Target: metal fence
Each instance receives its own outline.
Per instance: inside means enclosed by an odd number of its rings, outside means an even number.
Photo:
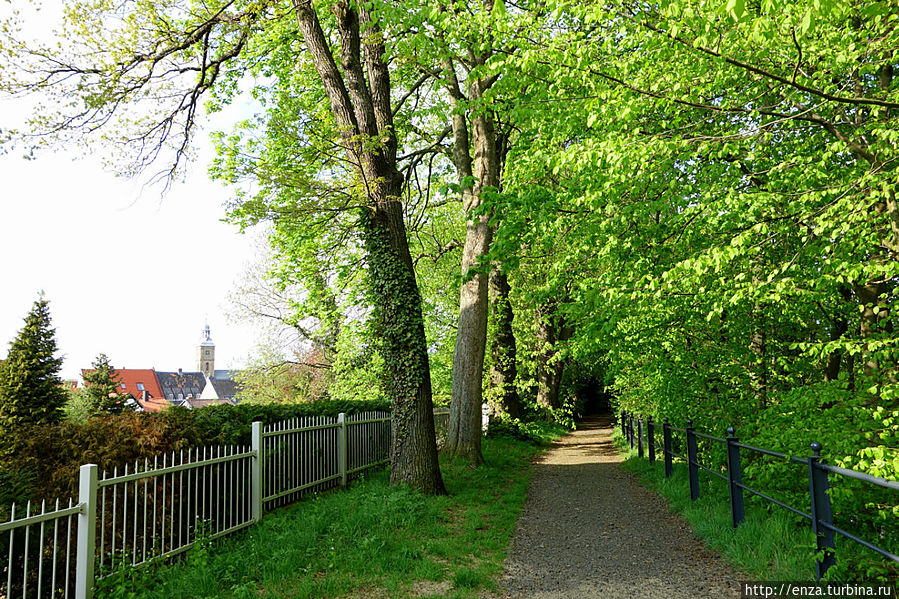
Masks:
[[[13,505],[5,522],[0,522],[0,555],[6,555],[0,574],[0,599],[92,598],[95,580],[123,567],[137,567],[184,552],[199,539],[212,539],[232,533],[258,522],[263,512],[294,501],[307,493],[342,486],[368,468],[388,463],[391,440],[391,415],[384,412],[367,412],[348,416],[299,418],[267,426],[255,421],[252,425],[252,446],[207,447],[159,456],[99,474],[95,464],[81,466],[78,501],[69,500],[62,508],[58,499],[51,509],[43,502],[39,510],[29,502],[23,511]]]
[[[801,458],[741,443],[732,427],[727,428],[728,438],[720,438],[695,430],[690,419],[684,428],[672,427],[666,417],[661,425],[622,410],[620,421],[621,431],[631,448],[636,448],[640,459],[647,453],[650,463],[655,463],[658,449],[662,451],[665,477],[671,477],[675,457],[687,464],[691,501],[700,497],[699,472],[703,471],[723,480],[728,486],[730,499],[732,526],[736,529],[744,520],[744,491],[785,509],[809,522],[816,540],[818,558],[815,563],[816,579],[820,579],[835,562],[835,534],[840,535],[898,564],[899,556],[834,525],[830,494],[830,475],[845,477],[894,491],[899,491],[899,483],[860,472],[821,463],[821,443],[811,442],[812,456]],[[803,466],[807,469],[810,512],[805,512],[742,483],[741,450],[778,459]],[[726,464],[719,471],[700,463],[698,438],[722,445],[726,452]],[[673,451],[676,435],[681,435],[681,447],[685,447],[686,455]],[[660,447],[655,433],[658,428],[662,428],[662,439]]]
[[[6,545],[7,558],[0,586],[0,598],[57,596],[68,598],[75,586],[72,566],[74,562],[77,522],[72,522],[81,515],[83,506],[69,499],[65,507],[61,507],[58,499],[48,512],[45,502],[41,504],[40,510],[27,503],[24,510],[17,513],[15,505],[11,508],[8,521],[0,524],[0,550]]]

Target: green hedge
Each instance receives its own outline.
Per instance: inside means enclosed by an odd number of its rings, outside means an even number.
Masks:
[[[155,456],[191,448],[212,445],[250,445],[251,422],[258,421],[268,424],[303,416],[335,416],[342,412],[349,414],[375,410],[390,411],[390,403],[385,401],[325,401],[300,404],[260,404],[216,405],[198,409],[172,408],[160,413],[131,413],[93,418],[83,422],[66,421],[51,425],[35,425],[18,427],[15,432],[13,453],[0,464],[0,509],[14,501],[66,498],[77,496],[78,470],[82,464],[95,463],[103,470],[110,471]]]

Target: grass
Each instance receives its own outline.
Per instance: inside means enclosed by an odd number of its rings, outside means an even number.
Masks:
[[[737,529],[732,528],[729,497],[726,483],[704,473],[700,473],[700,498],[695,502],[690,499],[687,468],[685,464],[675,462],[671,479],[664,476],[664,466],[661,460],[650,466],[648,459],[638,458],[635,451],[626,446],[619,430],[614,437],[619,449],[628,456],[623,465],[625,469],[638,475],[646,486],[657,491],[668,500],[671,510],[681,514],[700,538],[749,580],[773,580],[814,581],[814,562],[815,542],[810,527],[804,526],[791,514],[778,508],[769,509],[757,504],[746,495],[745,520]]]
[[[640,459],[622,437],[620,430],[615,430],[613,438],[619,450],[627,456],[622,467],[638,475],[643,483],[666,498],[672,510],[681,514],[700,538],[734,567],[742,572],[747,580],[772,580],[815,581],[816,544],[811,528],[805,520],[769,503],[744,492],[745,522],[735,529],[731,525],[730,502],[726,482],[700,472],[700,498],[695,502],[690,500],[687,465],[682,463],[674,463],[672,478],[665,478],[662,460],[650,465],[648,459]],[[898,579],[896,565],[838,534],[835,539],[836,565],[829,569],[824,579],[831,582],[885,582],[896,586]]]
[[[484,454],[488,464],[475,470],[460,461],[441,457],[441,467],[449,496],[430,497],[403,487],[389,486],[387,471],[375,472],[344,490],[318,495],[281,510],[268,513],[259,525],[227,539],[194,547],[182,562],[148,569],[127,571],[104,582],[97,595],[100,599],[164,597],[170,599],[360,597],[441,597],[457,599],[473,598],[495,588],[514,527],[524,501],[532,470],[530,462],[541,446],[514,439],[485,439]]]

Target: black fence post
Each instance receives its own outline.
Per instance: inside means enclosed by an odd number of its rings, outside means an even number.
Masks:
[[[651,416],[649,416],[646,423],[647,429],[646,433],[648,449],[648,455],[649,463],[652,464],[655,462],[655,452],[654,429],[655,425],[653,424]]]
[[[644,455],[643,432],[643,417],[638,415],[637,422],[637,435],[638,457],[643,459]]]
[[[809,458],[809,479],[811,503],[812,529],[816,538],[817,550],[821,557],[816,563],[816,579],[820,580],[830,566],[834,565],[835,561],[834,552],[834,531],[820,524],[832,524],[832,514],[830,498],[828,493],[829,485],[827,472],[817,466],[820,461],[821,444],[814,441],[811,445],[814,455]]]
[[[699,497],[698,467],[697,444],[694,427],[692,425],[692,420],[688,420],[686,424],[686,434],[689,478],[689,483],[691,500],[696,501]]]
[[[635,448],[634,447],[634,416],[631,414],[629,414],[629,440],[631,449]]]
[[[735,528],[744,521],[744,513],[743,490],[741,486],[741,473],[740,452],[738,444],[739,440],[735,435],[735,428],[730,426],[727,430],[728,435],[727,440],[727,462],[732,520],[732,527]]]
[[[666,478],[672,477],[672,446],[671,429],[669,420],[666,416],[663,421],[663,451],[665,474]]]
[[[627,412],[622,409],[620,416],[620,423],[622,435],[626,440],[627,431],[626,426],[626,420]]]

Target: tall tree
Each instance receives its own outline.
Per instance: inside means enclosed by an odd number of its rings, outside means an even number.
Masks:
[[[510,298],[510,287],[507,275],[499,265],[495,265],[490,274],[490,297],[492,328],[490,369],[489,374],[488,402],[492,415],[504,414],[514,419],[521,417],[521,404],[516,385],[517,371],[517,348],[513,328],[514,314]]]
[[[335,145],[345,160],[338,168],[348,184],[357,219],[354,228],[363,244],[387,377],[385,387],[393,402],[394,425],[391,482],[407,484],[429,493],[445,493],[438,465],[432,412],[431,381],[419,292],[414,273],[400,200],[404,179],[397,167],[397,142],[387,50],[376,4],[340,0],[325,7],[302,0],[296,2],[220,3],[197,5],[186,11],[181,4],[126,3],[117,7],[72,1],[66,13],[75,25],[76,51],[45,49],[12,40],[3,55],[27,64],[16,70],[20,80],[2,84],[18,91],[36,91],[70,97],[60,109],[74,112],[41,116],[37,124],[59,135],[80,136],[107,125],[120,126],[125,147],[134,149],[132,169],[155,160],[164,146],[175,149],[174,170],[188,148],[202,97],[208,92],[219,91],[219,101],[231,100],[236,83],[261,56],[291,57],[265,73],[269,76],[291,78],[301,70],[309,83],[325,95]],[[136,121],[122,114],[129,109],[140,111],[147,102],[155,103],[150,114]],[[318,160],[330,161],[332,153]],[[72,95],[84,101],[70,102]]]
[[[128,396],[122,391],[120,377],[110,363],[109,358],[101,352],[92,364],[92,370],[86,371],[83,376],[86,386],[85,393],[91,398],[91,405],[94,411],[116,414],[121,413],[125,408],[125,402]]]
[[[59,373],[62,365],[62,358],[56,356],[57,347],[55,331],[52,327],[48,301],[41,294],[26,317],[24,326],[12,342],[6,359],[0,367],[0,435],[8,438],[15,433],[15,427],[24,424],[41,424],[58,422],[62,417],[62,408],[67,398]]]
[[[502,172],[508,144],[508,131],[504,130],[498,113],[491,105],[495,99],[490,92],[504,72],[491,64],[500,47],[507,20],[503,0],[482,0],[481,2],[440,4],[437,12],[439,51],[441,62],[440,79],[449,97],[452,138],[452,158],[456,171],[467,223],[462,255],[458,326],[454,350],[452,396],[445,451],[463,457],[476,464],[484,461],[481,452],[481,413],[483,401],[483,373],[486,349],[489,306],[489,263],[486,258],[490,250],[493,234],[490,211],[482,209],[488,196],[500,190]]]

